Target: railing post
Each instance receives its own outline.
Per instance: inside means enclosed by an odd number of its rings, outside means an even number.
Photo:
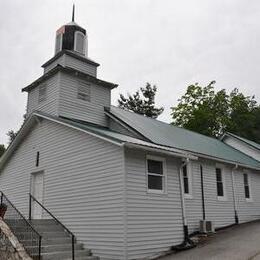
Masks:
[[[41,260],[41,242],[42,238],[40,235],[39,240],[39,248],[38,255],[38,259]]]
[[[75,253],[74,248],[75,238],[73,234],[72,237],[72,260],[75,260]]]
[[[31,196],[29,193],[29,220],[31,220],[31,212],[32,208],[31,205],[32,207],[31,203],[32,204],[31,200]]]

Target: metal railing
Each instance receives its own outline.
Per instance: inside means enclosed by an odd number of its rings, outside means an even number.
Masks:
[[[34,228],[31,224],[22,214],[11,202],[2,191],[0,191],[1,197],[1,205],[6,207],[6,211],[4,216],[4,220],[5,222],[10,228],[16,237],[23,245],[28,254],[34,259],[36,259],[40,260],[41,258],[41,247],[42,237]]]
[[[49,216],[59,225],[71,236],[72,246],[72,260],[75,260],[75,235],[63,224],[47,209],[33,196],[29,193],[29,220],[33,219],[32,218],[32,203],[33,201],[39,205],[44,211],[48,213]]]

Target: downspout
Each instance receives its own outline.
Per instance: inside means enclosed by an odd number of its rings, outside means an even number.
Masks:
[[[182,216],[183,220],[183,225],[184,237],[184,241],[187,241],[188,237],[189,239],[188,229],[186,213],[185,201],[184,197],[183,184],[182,171],[183,167],[187,165],[189,160],[190,159],[185,158],[185,162],[180,166],[179,173],[180,192],[181,198]]]
[[[202,207],[203,219],[205,222],[206,217],[205,206],[205,202],[204,187],[203,173],[203,169],[202,165],[200,165],[200,169],[201,185],[201,189],[202,203]]]
[[[176,246],[172,246],[172,250],[174,250],[178,251],[187,249],[191,248],[195,246],[194,242],[189,238],[189,235],[187,221],[185,205],[184,193],[183,186],[182,170],[185,165],[189,162],[189,158],[185,158],[185,162],[182,163],[179,169],[179,178],[180,190],[181,202],[182,214],[183,224],[184,240],[181,244]]]
[[[234,173],[235,169],[236,171],[238,167],[237,163],[232,170],[231,175],[232,179],[232,183],[233,199],[234,209],[235,219],[235,223],[238,224],[239,224],[239,220],[237,212],[236,194],[235,189]]]

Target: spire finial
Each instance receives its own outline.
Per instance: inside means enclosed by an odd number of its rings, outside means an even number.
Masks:
[[[74,22],[75,10],[75,4],[73,4],[72,17],[72,22]]]

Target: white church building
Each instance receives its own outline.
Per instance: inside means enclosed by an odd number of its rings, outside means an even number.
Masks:
[[[43,75],[21,90],[28,94],[26,121],[0,161],[0,189],[25,217],[29,218],[29,193],[71,231],[75,234],[76,240],[102,259],[119,260],[142,259],[168,250],[173,246],[181,244],[187,240],[190,233],[200,230],[200,221],[206,221],[215,229],[260,218],[260,161],[219,140],[215,139],[111,106],[111,92],[117,85],[97,78],[97,69],[99,65],[88,57],[88,46],[86,30],[72,21],[57,30],[54,56],[43,65]],[[46,219],[50,216],[33,200],[31,206],[31,219]],[[74,259],[91,259],[86,257],[78,258]]]

